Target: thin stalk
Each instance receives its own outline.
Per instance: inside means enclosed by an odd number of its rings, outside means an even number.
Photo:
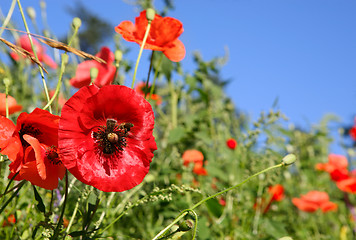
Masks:
[[[8,98],[8,86],[6,83],[5,88],[5,99],[6,113],[6,118],[9,118],[9,113]]]
[[[177,110],[178,98],[177,94],[174,90],[174,87],[171,79],[169,79],[168,82],[170,91],[171,99],[171,113],[172,129],[176,128],[177,126]]]
[[[4,21],[0,30],[0,38],[5,29],[11,18],[16,4],[16,0],[13,0],[11,4],[10,8],[6,17]]]
[[[150,76],[152,68],[153,62],[154,51],[152,50],[151,56],[150,59],[150,64],[147,78],[146,83],[145,98],[146,98],[148,91],[147,91],[148,89]],[[151,98],[151,95],[150,96]]]
[[[32,37],[29,30],[25,16],[21,5],[20,0],[17,0],[17,1],[19,8],[24,24],[28,37],[29,38],[33,53],[38,62],[39,61],[32,39]],[[39,65],[38,67],[41,75],[43,85],[45,92],[48,103],[50,100],[50,99],[46,82],[42,68]],[[52,110],[50,105],[49,108],[49,112],[52,113]]]
[[[133,79],[131,87],[133,90],[134,86],[135,80],[138,67],[139,62],[144,48],[145,42],[146,44],[147,39],[151,26],[151,21],[148,21],[148,23],[144,37],[141,45],[138,57],[136,63],[134,72]]]
[[[66,179],[65,184],[65,193],[63,205],[60,217],[59,216],[58,222],[53,235],[51,238],[51,240],[53,240],[57,239],[60,229],[61,225],[62,225],[64,213],[66,205],[68,192],[68,172],[66,169],[65,177]]]
[[[225,193],[231,190],[233,190],[239,187],[253,178],[268,171],[272,170],[279,167],[284,166],[284,163],[281,163],[274,166],[270,167],[252,175],[243,181],[231,187],[221,191],[202,200],[197,203],[190,208],[185,210],[178,215],[178,217],[170,224],[164,229],[155,236],[152,240],[156,240],[162,235],[171,227],[176,223],[182,219],[184,217],[190,212],[193,212],[193,210],[202,204],[209,200]]]
[[[156,69],[154,76],[153,82],[150,90],[150,98],[151,98],[154,91],[156,81],[158,74],[159,71]],[[158,64],[158,66],[160,66],[163,58],[163,54],[161,54]]]

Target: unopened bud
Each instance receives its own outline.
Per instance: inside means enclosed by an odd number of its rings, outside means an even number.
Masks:
[[[184,232],[191,230],[194,226],[194,222],[192,220],[188,219],[186,220],[185,220],[179,224],[179,229],[177,230],[181,231],[185,231]]]
[[[4,78],[3,81],[5,86],[8,87],[9,87],[11,82],[10,79],[6,78]]]
[[[65,53],[64,53],[60,56],[62,56],[62,60],[64,64],[67,64],[68,62],[68,55]]]
[[[293,154],[289,154],[285,156],[282,160],[282,164],[285,166],[293,164],[296,160],[296,156]]]
[[[116,50],[114,54],[115,58],[116,63],[117,62],[120,62],[121,61],[123,56],[122,51],[118,50]]]
[[[34,20],[36,17],[36,12],[34,8],[32,7],[28,7],[27,6],[26,11],[28,15],[31,19],[32,20]]]
[[[99,70],[96,68],[91,68],[90,71],[90,77],[92,81],[96,79],[98,75]]]
[[[40,3],[40,7],[43,9],[47,8],[46,7],[46,2],[43,0],[41,0]]]
[[[76,17],[74,19],[73,17],[72,24],[73,28],[78,29],[79,29],[82,23],[80,18]]]
[[[153,21],[155,16],[155,10],[151,8],[147,8],[149,9],[146,9],[146,17],[148,21]]]

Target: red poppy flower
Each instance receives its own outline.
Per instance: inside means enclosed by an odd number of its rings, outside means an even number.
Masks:
[[[353,140],[356,141],[356,125],[352,127],[349,132],[350,135]]]
[[[125,86],[113,85],[105,86],[101,88],[92,85],[82,88],[68,100],[62,109],[62,114],[59,126],[59,147],[61,160],[67,169],[79,180],[86,184],[94,186],[100,190],[108,192],[113,191],[121,192],[132,188],[140,183],[148,172],[153,153],[157,148],[152,132],[154,125],[154,114],[151,105],[135,91]]]
[[[156,102],[157,105],[160,105],[162,103],[162,99],[160,95],[156,94],[150,94],[150,90],[151,86],[146,87],[146,83],[144,82],[140,82],[142,83],[137,84],[135,88],[135,92],[136,91],[144,97],[146,98],[144,99],[151,99]]]
[[[201,160],[200,162],[196,162],[194,166],[193,171],[195,174],[204,176],[208,175],[207,170],[203,167],[203,163]]]
[[[11,114],[22,110],[22,106],[17,104],[16,99],[8,95],[7,99],[8,101],[9,114]],[[6,116],[6,94],[2,93],[0,93],[0,115],[5,116]]]
[[[37,55],[39,61],[44,63],[50,67],[54,69],[58,68],[57,67],[57,65],[52,58],[48,55],[47,55],[44,47],[42,47],[36,39],[32,37],[32,41],[36,51],[36,55]],[[33,52],[30,41],[27,35],[23,35],[17,40],[17,45],[24,49],[33,54]],[[16,53],[15,52],[11,52],[10,54],[12,58],[16,61],[20,61],[20,56]]]
[[[57,188],[58,184],[58,178],[63,179],[65,172],[65,168],[61,162],[58,153],[57,147],[55,146],[48,147],[47,145],[41,143],[35,138],[29,135],[24,135],[23,138],[31,145],[26,148],[24,159],[22,166],[19,171],[19,174],[15,178],[15,180],[26,180],[37,186],[50,190]],[[11,173],[9,177],[10,178],[14,177],[14,173]]]
[[[184,45],[178,38],[183,32],[183,27],[182,23],[178,20],[170,17],[162,17],[156,14],[155,15],[154,19],[151,23],[151,28],[146,42],[144,46],[145,49],[149,49],[157,51],[162,51],[165,56],[169,59],[174,62],[178,62],[182,60],[185,56],[185,49]],[[115,28],[116,32],[122,35],[124,39],[131,42],[135,42],[141,45],[145,34],[148,23],[146,16],[146,12],[145,10],[140,13],[140,16],[135,19],[135,24],[130,21],[123,21]]]
[[[113,54],[108,47],[102,47],[99,53],[95,55],[107,62],[105,63],[100,63],[94,60],[88,60],[83,62],[79,64],[76,70],[75,78],[70,79],[70,84],[74,87],[79,88],[87,86],[91,83],[90,70],[92,68],[98,68],[98,75],[94,82],[95,86],[102,87],[106,85],[110,85],[113,81],[115,77],[116,67],[112,64],[115,58]]]
[[[204,158],[204,156],[200,151],[193,149],[189,150],[187,150],[184,152],[182,157],[184,162],[182,163],[186,166],[187,166],[192,162],[194,163],[203,162]]]
[[[272,195],[271,200],[272,201],[281,201],[284,197],[284,189],[282,185],[281,184],[277,184],[273,186],[271,186],[268,188],[268,192]]]
[[[226,205],[226,201],[222,196],[219,200],[219,203],[220,205],[225,207]]]
[[[301,195],[301,198],[294,198],[292,199],[292,203],[299,209],[303,211],[310,212],[314,212],[319,208],[324,212],[332,211],[337,209],[337,205],[334,203],[329,201],[329,197],[327,193],[326,192],[316,191],[310,191],[305,195]]]
[[[348,171],[347,166],[348,168],[348,162],[346,157],[341,155],[331,154],[329,154],[328,159],[328,163],[319,163],[314,166],[318,170],[325,171],[329,173],[332,180],[337,181],[348,178]]]
[[[20,114],[17,120],[17,125],[15,126],[12,121],[0,115],[0,153],[7,156],[12,162],[10,165],[10,171],[14,173],[18,172],[24,163],[23,160],[26,148],[32,145],[28,142],[29,136],[37,139],[39,143],[42,143],[48,146],[57,146],[58,138],[58,128],[59,116],[53,115],[47,111],[37,108],[29,114],[24,112]]]
[[[236,140],[232,138],[231,138],[227,140],[226,143],[226,144],[228,147],[229,148],[233,150],[236,148],[237,144]]]
[[[356,192],[356,177],[350,177],[350,178],[339,181],[336,183],[338,188],[343,191],[355,194]]]
[[[4,220],[2,224],[2,227],[10,226],[16,223],[16,219],[14,214],[10,214],[7,218],[7,219]]]

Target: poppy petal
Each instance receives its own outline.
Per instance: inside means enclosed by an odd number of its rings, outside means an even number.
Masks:
[[[46,167],[44,161],[45,153],[46,152],[42,150],[40,143],[37,139],[29,135],[25,134],[23,137],[30,145],[32,148],[35,154],[35,160],[38,173],[42,180],[45,179],[46,179],[47,174],[46,173]],[[29,162],[27,161],[26,160],[26,154],[25,156],[25,162]]]
[[[184,44],[179,40],[177,39],[172,43],[173,45],[172,47],[166,48],[165,48],[163,52],[165,56],[169,59],[174,62],[178,62],[184,59],[186,52]]]

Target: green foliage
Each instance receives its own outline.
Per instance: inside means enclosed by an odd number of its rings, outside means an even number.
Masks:
[[[286,154],[291,153],[297,155],[297,162],[290,167],[278,168],[248,182],[241,187],[209,200],[194,210],[198,214],[197,239],[276,239],[289,236],[295,239],[338,239],[342,236],[351,240],[355,223],[351,221],[350,213],[344,202],[344,194],[330,180],[328,174],[315,171],[315,164],[327,161],[331,140],[327,119],[307,130],[294,127],[282,112],[274,106],[267,112],[261,112],[260,117],[254,122],[240,110],[235,107],[232,101],[223,91],[230,81],[222,79],[220,71],[227,57],[204,60],[198,53],[194,53],[195,71],[186,73],[179,63],[170,62],[161,52],[155,52],[152,64],[156,82],[155,93],[162,97],[162,104],[149,100],[155,112],[155,123],[154,134],[158,148],[152,161],[149,173],[140,185],[122,193],[105,193],[89,187],[69,176],[70,186],[64,216],[64,225],[60,227],[60,238],[72,239],[151,239],[174,220],[181,212],[191,207],[204,198],[235,185],[257,172],[280,163]],[[0,216],[0,239],[51,239],[63,206],[65,182],[61,181],[58,189],[53,192],[33,187],[34,191],[30,190],[30,184],[25,184],[8,204]],[[23,111],[29,112],[35,107],[43,107],[46,101],[38,77],[38,69],[23,58],[20,62],[0,62],[0,80],[7,78],[11,81],[9,92],[23,107]],[[99,45],[113,29],[96,17],[88,13],[82,5],[72,12],[80,18],[87,27],[79,33],[81,48],[95,53]],[[292,204],[291,199],[312,190],[327,191],[332,201],[339,205],[338,211],[325,213],[320,212],[310,213],[301,212]],[[193,165],[184,166],[182,156],[187,149],[197,149],[204,154],[204,166],[208,175],[198,175],[192,171]],[[274,201],[267,212],[253,205],[269,198],[268,187],[280,183],[286,191],[283,201]],[[62,92],[67,99],[73,94],[68,81],[74,75],[77,65],[72,56],[63,78]],[[0,167],[1,175],[0,192],[4,193],[8,182],[10,160],[1,155]],[[132,75],[132,63],[126,59],[120,65],[114,84],[122,83],[125,78]],[[176,225],[166,233],[166,239],[191,239],[193,229],[182,233]],[[45,77],[52,89],[58,81],[58,72],[52,71]],[[238,143],[234,150],[228,148],[225,141],[233,137]],[[2,195],[1,208],[10,197],[11,193]],[[135,1],[142,7],[150,6],[151,1]],[[56,115],[61,113],[56,102],[52,106]],[[165,11],[173,8],[173,1],[167,1]],[[7,218],[13,214],[17,222],[11,224]],[[194,219],[194,215],[190,213],[180,220]],[[3,54],[9,54],[7,47],[1,44]],[[350,201],[356,205],[356,197],[352,194]],[[10,116],[15,123],[19,113]],[[0,83],[0,92],[5,92],[5,86]],[[222,198],[226,201],[225,207],[219,202]],[[127,51],[118,41],[116,46]]]

